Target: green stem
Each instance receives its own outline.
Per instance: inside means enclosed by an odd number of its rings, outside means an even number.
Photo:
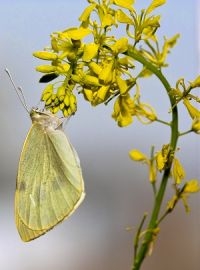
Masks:
[[[134,246],[135,253],[134,255],[134,261],[136,257],[135,256],[137,254],[137,250],[139,243],[140,234],[146,218],[147,218],[147,213],[144,213],[144,215],[140,224],[137,230],[137,233],[135,237]]]
[[[172,160],[169,160],[169,163],[163,174],[162,180],[159,188],[155,198],[154,205],[149,223],[147,227],[145,235],[140,247],[135,257],[135,260],[133,265],[132,270],[139,270],[142,263],[148,252],[150,244],[153,240],[154,232],[158,225],[157,221],[159,216],[160,210],[163,200],[170,173],[172,162]],[[171,133],[170,148],[173,153],[175,151],[178,138],[179,135],[178,130],[178,112],[176,104],[176,100],[169,94],[171,89],[171,87],[169,83],[162,73],[157,67],[153,65],[141,55],[139,51],[132,47],[130,47],[126,54],[141,63],[155,75],[160,80],[164,87],[166,91],[169,98],[172,110]]]
[[[183,136],[192,132],[192,130],[190,129],[184,132],[180,133],[179,132],[179,136]]]
[[[168,170],[165,170],[161,184],[155,200],[153,210],[152,212],[150,221],[148,225],[144,239],[134,262],[133,268],[131,269],[135,270],[139,270],[142,263],[149,249],[149,246],[153,238],[154,233],[154,229],[158,228],[157,227],[157,221],[160,210],[164,195],[168,180],[170,173],[170,169],[166,169]]]
[[[171,126],[171,123],[169,123],[160,119],[158,119],[154,120],[168,126]]]

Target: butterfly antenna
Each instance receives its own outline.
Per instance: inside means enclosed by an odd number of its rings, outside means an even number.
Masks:
[[[15,84],[10,72],[6,67],[5,71],[7,74],[13,86],[22,105],[29,114],[29,109],[28,109],[24,94],[23,93],[22,89],[21,87],[17,87],[16,84]]]

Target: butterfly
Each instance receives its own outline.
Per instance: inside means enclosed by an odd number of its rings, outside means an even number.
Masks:
[[[25,140],[20,157],[17,176],[15,196],[15,219],[17,228],[22,240],[26,242],[34,239],[44,234],[58,224],[68,217],[76,210],[83,200],[85,196],[84,185],[80,163],[77,153],[69,141],[63,130],[63,121],[58,117],[49,112],[36,109],[31,109],[30,113],[30,117],[32,121],[32,125]]]

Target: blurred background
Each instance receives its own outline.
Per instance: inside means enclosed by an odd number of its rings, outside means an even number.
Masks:
[[[128,158],[128,151],[134,148],[138,148],[148,154],[152,144],[158,148],[169,140],[169,130],[158,123],[147,126],[142,126],[136,121],[129,127],[120,129],[111,118],[112,104],[93,108],[80,97],[76,115],[67,124],[66,131],[78,153],[82,164],[87,196],[78,210],[67,220],[45,235],[29,243],[23,243],[19,237],[14,222],[14,195],[16,175],[19,157],[23,142],[31,123],[29,117],[19,101],[7,76],[4,71],[5,67],[9,68],[17,85],[22,87],[29,107],[34,106],[38,103],[43,86],[38,83],[40,76],[33,68],[42,62],[31,56],[34,51],[43,49],[50,41],[49,36],[51,32],[79,25],[78,18],[87,3],[83,0],[70,1],[66,0],[49,1],[27,0],[13,0],[0,1],[0,27],[1,31],[0,54],[0,121],[1,129],[0,152],[0,269],[7,270],[56,270],[125,270],[131,269],[133,250],[133,234],[145,211],[150,211],[152,206],[152,190],[147,180],[147,173],[144,167],[134,163]],[[199,270],[200,260],[200,203],[199,194],[195,194],[189,201],[192,212],[186,214],[181,203],[176,209],[161,225],[161,232],[155,245],[153,255],[145,261],[142,270]],[[177,45],[168,58],[169,68],[163,71],[173,86],[179,77],[185,77],[186,81],[192,80],[200,73],[199,62],[199,15],[200,9],[198,0],[185,1],[177,0],[168,0],[166,5],[161,8],[156,12],[162,14],[162,27],[159,31],[160,38],[164,35],[170,37],[177,33],[181,33],[181,37]],[[180,139],[179,144],[180,150],[178,155],[185,167],[187,174],[187,179],[200,177],[199,154],[200,147],[199,137],[192,134]],[[161,85],[155,78],[145,79],[141,84],[144,96],[143,101],[152,104],[156,109],[160,117],[166,120],[170,119],[169,111],[169,104]],[[191,125],[184,108],[180,110],[182,130],[186,130]],[[151,2],[148,0],[136,1],[136,7],[140,9],[145,7]],[[171,188],[169,183],[168,200],[171,195]],[[127,231],[127,227],[133,228]]]

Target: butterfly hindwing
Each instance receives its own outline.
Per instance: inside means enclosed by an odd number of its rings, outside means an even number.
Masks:
[[[39,237],[47,232],[47,230],[32,230],[25,225],[20,218],[16,209],[15,212],[15,217],[16,225],[18,229],[18,231],[22,240],[26,242],[34,239]],[[16,193],[15,198],[15,208],[18,204],[18,193]]]

